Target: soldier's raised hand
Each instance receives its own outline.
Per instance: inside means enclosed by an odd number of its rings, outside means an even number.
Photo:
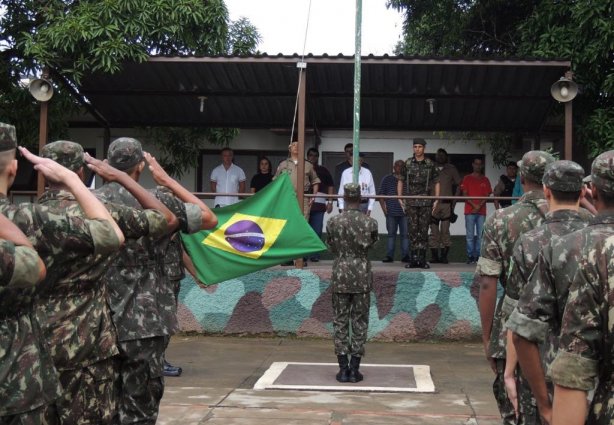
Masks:
[[[158,184],[162,186],[168,186],[170,180],[173,180],[157,161],[155,157],[153,157],[149,152],[144,152],[144,157],[148,165],[148,167],[152,174],[154,181]]]
[[[34,169],[42,173],[49,182],[60,184],[64,184],[75,183],[75,177],[80,183],[81,181],[77,175],[77,174],[61,165],[51,159],[41,157],[32,153],[26,147],[18,147],[20,153],[30,162],[34,165]]]
[[[117,181],[121,175],[125,174],[123,171],[119,170],[112,166],[106,161],[99,160],[91,156],[86,152],[84,154],[84,159],[90,169],[99,176],[106,181],[111,182]]]

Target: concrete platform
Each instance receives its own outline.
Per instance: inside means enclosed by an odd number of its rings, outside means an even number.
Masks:
[[[197,285],[189,275],[183,279],[179,296],[178,318],[182,330],[206,334],[283,337],[291,336],[331,339],[333,314],[332,303],[332,261],[322,261],[301,269],[277,266],[204,288]],[[474,278],[475,265],[455,264],[438,264],[429,269],[406,269],[403,262],[391,263],[373,262],[373,289],[371,297],[368,339],[372,341],[400,341],[413,342],[436,341],[471,341],[480,337],[481,331],[477,301],[478,286]]]
[[[368,425],[424,424],[445,425],[492,425],[502,423],[491,391],[493,375],[483,356],[481,343],[367,343],[365,362],[383,364],[429,364],[436,392],[431,394],[321,391],[273,390],[253,390],[253,386],[273,362],[334,362],[332,341],[303,339],[180,336],[173,339],[167,353],[169,362],[183,367],[184,375],[178,378],[167,378],[158,423],[162,425],[173,424],[280,425],[295,424],[306,425],[317,424],[338,425],[345,424]]]

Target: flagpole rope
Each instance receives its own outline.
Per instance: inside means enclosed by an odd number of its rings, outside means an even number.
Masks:
[[[291,128],[290,143],[293,141],[294,131],[297,115],[299,95],[303,72],[299,68],[299,78],[296,97],[294,114],[293,117],[293,122]],[[309,0],[308,8],[306,25],[305,27],[304,40],[301,58],[301,62],[304,62],[305,53],[310,19],[310,15],[312,0]]]

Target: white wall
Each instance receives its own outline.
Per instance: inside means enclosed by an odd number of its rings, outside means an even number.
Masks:
[[[451,133],[437,135],[431,132],[412,133],[408,132],[386,132],[382,131],[372,132],[365,131],[361,133],[360,151],[365,152],[393,152],[393,159],[406,159],[413,154],[412,141],[413,137],[423,137],[427,142],[426,153],[434,153],[438,148],[443,148],[451,154],[486,154],[485,174],[490,180],[493,187],[504,170],[495,168],[491,156],[475,141],[462,140]],[[242,130],[239,135],[230,145],[234,149],[261,151],[262,150],[286,150],[290,139],[288,135],[279,135],[267,130]],[[96,148],[98,158],[103,159],[103,131],[99,129],[72,129],[70,138],[88,148]],[[342,152],[345,144],[352,141],[352,131],[322,131],[320,151],[335,151]],[[156,150],[136,129],[111,129],[111,140],[124,136],[138,138],[143,144],[145,149],[156,155]],[[454,212],[460,217],[451,227],[451,234],[456,235],[465,235],[463,208],[464,204],[458,203]],[[184,172],[181,182],[188,190],[196,191],[197,169]],[[385,218],[380,206],[376,202],[372,216],[379,222],[379,233],[386,233]],[[145,172],[142,178],[142,184],[146,187],[152,187],[154,183],[149,173]],[[306,137],[306,149],[314,145],[314,137]],[[493,203],[487,203],[487,215],[494,211]],[[219,149],[219,146],[205,144],[205,149]],[[517,152],[516,159],[520,159],[521,153]],[[338,213],[335,206],[333,214]],[[212,205],[212,200],[208,200],[208,204]],[[332,215],[326,215],[325,221]],[[98,187],[102,182],[96,181]],[[247,176],[248,182],[252,176]],[[379,187],[379,182],[374,183]]]

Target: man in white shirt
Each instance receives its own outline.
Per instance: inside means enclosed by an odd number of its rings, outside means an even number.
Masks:
[[[358,178],[358,183],[361,189],[361,196],[375,196],[376,192],[372,174],[369,169],[362,167],[364,153],[360,152],[359,156],[360,166]],[[353,168],[351,167],[343,171],[340,182],[338,195],[344,195],[344,186],[348,183],[352,183],[353,179]],[[360,202],[360,210],[370,216],[375,202],[375,198],[362,198]],[[339,212],[343,212],[344,205],[343,196],[338,201]],[[350,163],[352,160],[350,157]]]
[[[233,163],[233,153],[232,149],[225,147],[221,152],[222,163],[211,172],[210,181],[211,192],[220,193],[245,193],[246,177],[244,171],[238,166]],[[215,207],[224,207],[239,202],[238,196],[216,196],[214,200]]]

